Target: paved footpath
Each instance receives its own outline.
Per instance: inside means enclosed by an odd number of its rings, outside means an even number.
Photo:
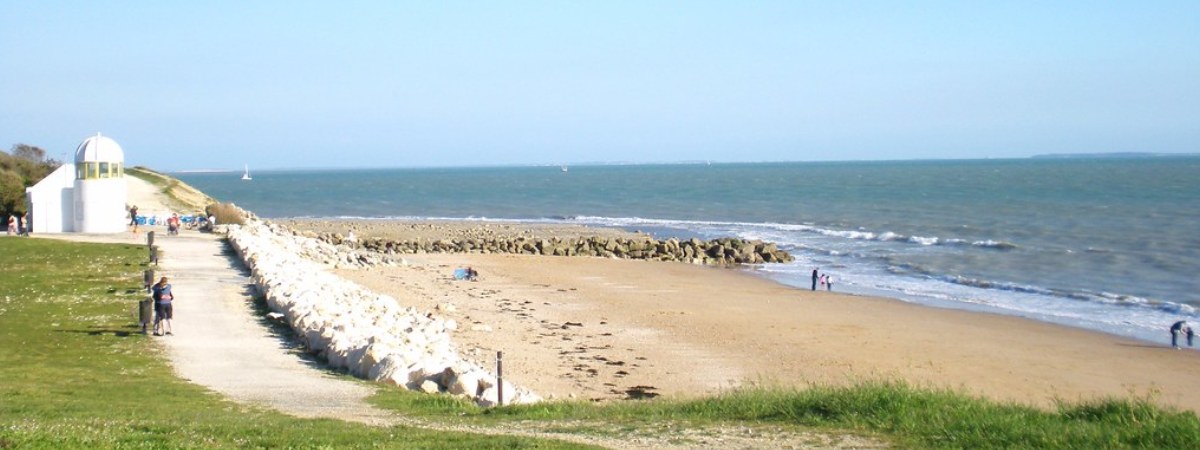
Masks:
[[[176,236],[164,236],[155,240],[163,252],[157,277],[167,276],[176,294],[174,336],[160,336],[180,377],[210,388],[237,401],[266,406],[299,417],[323,417],[377,424],[394,423],[392,414],[369,405],[363,400],[373,393],[373,389],[357,382],[337,378],[324,372],[317,364],[286,350],[290,345],[259,320],[252,307],[253,288],[248,272],[229,246],[216,235],[192,233]]]
[[[289,349],[291,345],[272,331],[253,310],[251,297],[253,293],[248,271],[220,235],[184,231],[181,235],[171,236],[157,232],[155,241],[163,254],[155,278],[167,276],[176,296],[172,336],[154,337],[163,344],[176,372],[180,377],[213,390],[236,402],[272,408],[293,416],[333,418],[377,425],[389,425],[407,422],[395,414],[373,407],[364,401],[374,390],[366,384],[333,376],[318,364]],[[146,244],[145,234],[122,233],[107,235],[66,234],[47,237],[79,241]]]

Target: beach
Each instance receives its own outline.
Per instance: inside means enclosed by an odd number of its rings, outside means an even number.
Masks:
[[[1200,370],[1200,353],[1168,348],[1166,328],[1160,344],[1014,317],[929,307],[888,299],[791,288],[755,275],[753,268],[734,269],[654,261],[500,254],[410,254],[402,265],[338,270],[338,274],[401,303],[460,323],[453,340],[463,354],[485,366],[494,366],[497,352],[503,352],[503,377],[546,397],[606,400],[659,396],[692,397],[712,394],[742,386],[804,387],[815,384],[842,385],[871,380],[903,381],[918,386],[953,389],[997,400],[1052,408],[1056,400],[1076,401],[1104,397],[1150,396],[1162,404],[1200,412],[1200,393],[1193,388]],[[430,239],[513,233],[543,237],[625,232],[567,225],[539,226],[523,223],[460,221],[280,221],[313,232],[353,232],[361,238]],[[454,281],[453,270],[469,266],[481,273],[478,281]]]

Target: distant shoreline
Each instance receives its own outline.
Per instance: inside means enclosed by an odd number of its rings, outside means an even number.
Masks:
[[[577,162],[564,165],[577,168],[645,166],[710,166],[788,164],[826,164],[910,162],[966,162],[977,161],[984,162],[1037,160],[1138,159],[1185,158],[1200,158],[1200,152],[1194,153],[1113,152],[1115,153],[1049,153],[1022,157],[942,158],[887,159],[873,160],[831,160],[809,161],[661,161],[639,162],[617,161],[606,162],[602,161]],[[455,166],[399,166],[377,167],[271,167],[258,169],[257,172],[370,171],[375,170],[440,170],[445,169],[458,170],[508,168],[545,169],[553,169],[558,173],[564,164],[529,163],[524,164],[467,165]],[[242,169],[183,169],[165,172],[177,174],[228,174],[241,173]]]
[[[1084,153],[1076,154],[1062,153],[1042,154],[1030,156],[1030,159],[1131,159],[1154,158],[1195,157],[1200,156],[1200,153],[1162,153],[1140,152],[1116,152],[1112,153]]]
[[[239,171],[232,169],[186,169],[184,170],[179,170],[168,172],[167,173],[187,174],[202,173],[236,173]]]

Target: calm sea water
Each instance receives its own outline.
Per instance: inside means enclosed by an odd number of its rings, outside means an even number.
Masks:
[[[583,223],[649,231],[659,236],[702,237],[736,236],[775,241],[798,257],[796,263],[756,267],[758,273],[791,285],[808,287],[814,266],[836,277],[838,291],[885,296],[928,305],[1003,313],[1161,342],[1171,321],[1200,318],[1200,157],[1155,159],[1093,159],[602,166],[538,167],[352,170],[257,172],[249,183],[238,179],[240,174],[179,174],[181,179],[222,200],[232,201],[266,218],[303,217],[430,218]]]

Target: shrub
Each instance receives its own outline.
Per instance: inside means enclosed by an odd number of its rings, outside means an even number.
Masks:
[[[206,207],[206,215],[215,216],[217,224],[244,224],[246,215],[245,211],[235,205],[236,204],[225,202],[217,202]]]

